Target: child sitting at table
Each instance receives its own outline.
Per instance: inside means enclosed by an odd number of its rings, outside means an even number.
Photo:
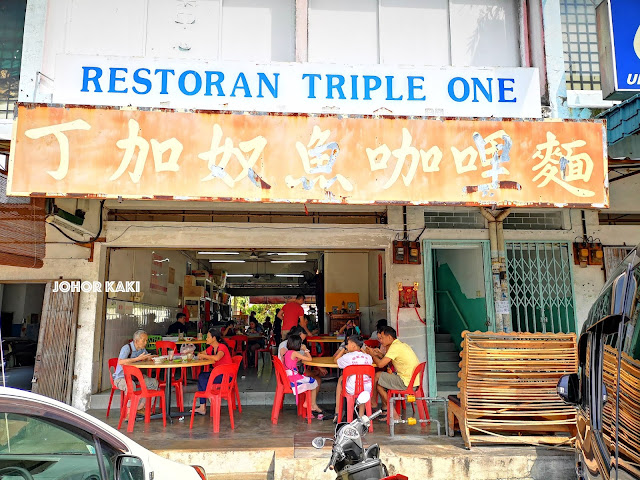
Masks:
[[[354,365],[366,365],[370,366],[374,363],[372,357],[368,354],[362,351],[364,344],[363,338],[359,335],[352,335],[347,340],[346,347],[342,346],[335,355],[336,363],[340,369],[344,369],[349,366]],[[343,376],[339,377],[336,389],[336,406],[334,418],[334,424],[342,420],[338,418],[338,409],[342,388]],[[351,375],[346,381],[346,390],[348,394],[353,395],[355,391],[355,376]],[[372,389],[372,380],[368,375],[364,375],[364,390],[371,393]],[[364,416],[364,411],[365,405],[359,405],[359,414]]]
[[[207,334],[206,342],[208,346],[206,350],[198,355],[198,359],[209,360],[214,360],[215,362],[212,366],[212,370],[208,372],[202,372],[198,377],[198,391],[205,391],[211,374],[213,370],[216,366],[227,365],[233,363],[232,356],[220,330],[216,328],[210,328]],[[199,407],[194,411],[201,415],[206,415],[206,398],[201,398]],[[212,383],[219,384],[222,382],[222,375],[218,375]]]
[[[287,351],[284,356],[284,366],[293,391],[296,396],[296,404],[298,400],[298,395],[309,390],[311,397],[312,406],[311,410],[315,417],[322,420],[324,416],[324,411],[316,404],[317,393],[319,384],[314,378],[299,374],[298,361],[312,361],[312,357],[308,351],[301,351],[302,345],[302,339],[300,335],[293,335],[289,334],[287,342]],[[303,406],[306,410],[306,399]]]

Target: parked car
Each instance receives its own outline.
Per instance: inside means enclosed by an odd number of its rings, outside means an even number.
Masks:
[[[0,387],[0,479],[5,480],[94,480],[206,480],[206,474],[201,467],[184,465],[163,458],[151,452],[130,439],[123,434],[88,414],[49,398],[20,390]]]
[[[563,375],[558,384],[558,393],[565,402],[577,406],[576,469],[578,480],[602,479],[621,480],[640,480],[640,388],[640,324],[637,319],[640,312],[639,292],[640,274],[640,244],[630,254],[612,275],[590,310],[588,318],[583,327],[578,344],[579,369],[577,374]]]
[[[7,337],[2,339],[2,346],[4,358],[5,378],[5,386],[31,391],[32,383],[37,346],[37,342],[26,338],[16,337]]]

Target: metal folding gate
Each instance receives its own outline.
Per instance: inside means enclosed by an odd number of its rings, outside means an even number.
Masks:
[[[506,251],[507,273],[509,284],[513,330],[519,332],[543,332],[564,333],[575,332],[576,327],[572,264],[572,251],[568,242],[539,241],[519,242],[506,241]]]
[[[34,372],[33,392],[67,403],[71,401],[74,368],[79,292],[53,292],[54,282],[48,282],[45,291],[39,336]]]

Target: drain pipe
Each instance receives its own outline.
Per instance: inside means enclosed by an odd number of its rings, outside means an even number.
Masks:
[[[497,302],[509,301],[508,283],[506,276],[506,267],[503,222],[510,212],[509,208],[499,211],[495,216],[489,209],[481,208],[480,212],[488,222],[489,237],[491,249],[492,278],[494,287],[494,307],[497,311]],[[510,314],[500,314],[496,311],[495,315],[496,321],[495,330],[498,332],[507,332],[511,331],[511,327]]]

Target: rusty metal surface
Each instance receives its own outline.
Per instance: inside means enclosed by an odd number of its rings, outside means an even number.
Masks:
[[[372,116],[266,114],[101,107],[95,106],[20,104],[12,147],[10,192],[15,195],[208,201],[428,205],[478,205],[607,208],[608,190],[605,124],[600,121],[551,121]]]
[[[54,292],[54,286],[56,282],[48,282],[46,286],[39,335],[34,374],[33,392],[70,404],[71,398],[73,383],[79,296],[79,292]]]

